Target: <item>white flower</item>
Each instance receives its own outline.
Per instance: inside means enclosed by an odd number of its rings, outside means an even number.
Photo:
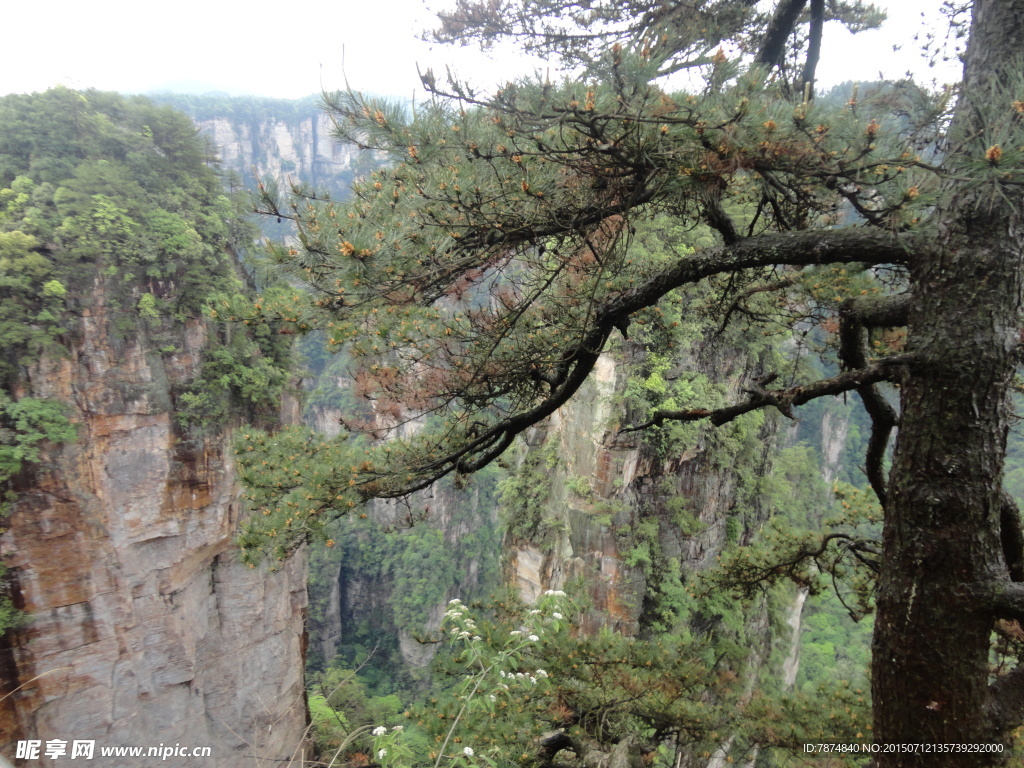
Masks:
[[[474,750],[470,747],[466,746],[463,750],[464,754],[467,756],[473,756],[474,754]]]
[[[535,615],[540,613],[542,612],[538,609],[533,609],[529,611],[530,616],[531,615]]]
[[[372,732],[373,736],[380,736],[384,735],[387,731],[386,727],[382,726],[377,726],[379,727],[374,728]]]
[[[510,632],[511,637],[512,636],[518,636],[522,635],[522,631],[520,630],[514,630]]]
[[[535,642],[539,640],[539,637],[536,635],[528,635],[528,640],[532,642]]]
[[[490,701],[494,702],[498,699],[497,698],[494,694],[490,694],[489,697]]]
[[[547,672],[543,669],[539,669],[535,672],[537,677],[546,678],[549,676]]]
[[[563,618],[562,614],[558,612],[554,612],[552,615],[554,619],[555,619],[559,620]]]
[[[392,728],[392,731],[399,732],[403,730],[404,726],[401,725],[397,725]]]
[[[503,670],[499,670],[499,673],[500,677],[504,678],[506,675],[505,671]]]
[[[553,596],[565,596],[565,592],[561,590],[548,590],[543,594]]]
[[[462,631],[458,634],[460,638],[465,638],[470,637],[470,632],[466,631]]]
[[[471,639],[474,641],[480,641],[482,638],[478,635],[474,635]]]
[[[387,750],[385,749],[380,749],[377,754],[378,761],[379,760],[383,758],[383,757],[387,755]]]
[[[521,679],[526,676],[525,675],[525,674],[521,672],[518,672],[514,674],[516,678]]]
[[[536,677],[532,676],[529,677],[531,684],[535,685],[537,684],[537,680]]]
[[[457,599],[453,599],[448,602],[449,605],[461,605],[461,600],[456,598]]]

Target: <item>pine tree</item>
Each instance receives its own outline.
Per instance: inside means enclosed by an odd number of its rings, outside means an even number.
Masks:
[[[244,540],[250,548],[280,548],[370,497],[400,497],[450,473],[470,474],[498,458],[518,435],[562,407],[579,389],[614,334],[626,335],[677,288],[704,282],[717,290],[720,321],[757,317],[749,302],[772,294],[779,308],[764,322],[819,323],[835,333],[842,370],[833,376],[795,386],[777,386],[774,371],[764,371],[740,400],[724,408],[683,407],[656,411],[625,430],[703,419],[719,426],[750,410],[769,408],[785,413],[817,397],[857,391],[873,423],[865,470],[884,511],[873,656],[874,738],[879,745],[1003,744],[1024,719],[1021,668],[990,681],[989,654],[994,621],[1024,619],[1022,536],[1018,511],[1001,488],[1012,379],[1020,347],[1024,81],[1018,48],[1024,32],[1024,0],[976,0],[965,57],[964,82],[955,99],[903,82],[866,87],[838,99],[814,95],[813,80],[824,21],[836,19],[857,30],[879,22],[874,10],[856,3],[781,0],[768,15],[746,0],[687,3],[591,3],[586,10],[554,0],[463,3],[441,20],[440,39],[511,37],[586,69],[583,80],[515,82],[487,96],[428,71],[421,76],[434,98],[413,108],[347,92],[326,99],[342,136],[387,155],[389,164],[355,185],[353,200],[343,206],[303,189],[286,204],[266,185],[264,210],[297,222],[299,246],[279,249],[279,262],[310,287],[316,301],[260,307],[327,333],[360,362],[359,388],[374,399],[374,430],[421,423],[413,437],[379,444],[331,443],[303,436],[251,436],[240,461],[253,483],[252,501],[265,512]],[[877,766],[991,765],[1001,759],[991,751],[920,753],[908,747],[877,755]],[[662,75],[686,69],[704,76],[700,92],[671,92]],[[905,344],[879,354],[880,332],[905,328]],[[258,471],[266,450],[291,457],[287,470]],[[638,241],[657,237],[667,258],[641,258]],[[702,229],[714,237],[694,252],[680,232]],[[826,294],[820,275],[825,267],[845,276]],[[899,388],[898,410],[884,396],[883,387]],[[898,424],[890,471],[883,461]],[[847,293],[855,278],[871,288]],[[296,468],[297,453],[315,456]]]

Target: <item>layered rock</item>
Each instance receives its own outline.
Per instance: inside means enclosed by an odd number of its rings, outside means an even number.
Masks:
[[[517,586],[522,597],[529,602],[546,589],[561,589],[575,583],[586,587],[591,606],[582,618],[582,628],[590,633],[605,625],[628,635],[637,634],[643,623],[644,604],[652,585],[628,552],[638,543],[634,533],[644,519],[655,522],[657,533],[651,545],[665,562],[674,562],[680,576],[700,572],[712,566],[730,536],[747,535],[748,520],[742,523],[735,509],[739,490],[737,469],[701,439],[679,453],[660,457],[640,440],[616,435],[623,417],[622,406],[615,403],[631,373],[630,364],[607,352],[600,359],[593,376],[574,399],[553,415],[544,426],[529,433],[527,451],[552,450],[556,460],[545,478],[551,490],[541,513],[545,535],[507,533],[504,544],[506,581]],[[737,392],[745,374],[743,359],[730,355],[713,362],[707,374]],[[688,529],[681,527],[666,509],[671,501],[688,509],[693,525]],[[762,435],[767,445],[773,444],[773,427]],[[738,529],[729,534],[730,518]]]
[[[296,556],[276,572],[248,568],[238,561],[234,539],[240,508],[228,430],[187,441],[173,421],[172,391],[192,379],[207,332],[200,320],[161,329],[162,353],[143,331],[127,340],[116,335],[99,286],[91,306],[83,309],[65,356],[50,355],[30,368],[20,395],[64,401],[81,430],[76,442],[50,449],[36,471],[21,477],[1,545],[28,624],[4,638],[5,699],[0,704],[0,753],[13,758],[16,739],[95,739],[98,746],[209,746],[219,767],[253,766],[254,757],[289,758],[302,742],[306,716],[302,677],[306,596],[304,555]],[[210,758],[168,758],[167,765],[211,765]]]
[[[197,128],[211,140],[223,165],[238,172],[243,178],[250,178],[254,173],[261,177],[291,179],[316,186],[327,186],[337,193],[344,194],[358,167],[367,162],[369,153],[363,152],[353,145],[339,142],[332,137],[333,126],[329,117],[318,109],[312,109],[308,116],[286,119],[267,116],[261,119],[234,119],[227,117],[216,117],[196,120]]]
[[[620,543],[610,523],[625,523],[630,513],[624,504],[615,516],[618,520],[599,519],[590,498],[608,498],[630,485],[645,468],[639,466],[640,453],[636,448],[614,449],[609,443],[613,421],[612,397],[615,393],[618,366],[610,354],[600,357],[594,374],[574,400],[555,413],[542,428],[532,429],[526,440],[531,447],[554,445],[557,462],[550,472],[550,492],[545,513],[554,536],[548,536],[544,544],[510,534],[504,544],[507,583],[515,585],[525,602],[532,602],[546,589],[560,589],[575,579],[586,585],[592,607],[581,620],[585,632],[606,624],[627,634],[636,634],[645,587],[639,574],[624,565],[619,551]],[[582,481],[587,488],[571,488]]]

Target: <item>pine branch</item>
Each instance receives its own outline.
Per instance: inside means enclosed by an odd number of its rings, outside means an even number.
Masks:
[[[784,58],[786,47],[786,41],[792,33],[799,19],[800,14],[806,4],[806,0],[782,0],[777,7],[765,34],[762,46],[756,58],[757,63],[772,68],[779,66]]]
[[[802,82],[811,86],[809,95],[813,96],[813,84],[815,80],[816,70],[820,56],[825,10],[825,0],[811,0],[808,51],[802,74]]]
[[[567,350],[560,362],[565,373],[560,384],[529,409],[510,415],[434,460],[409,467],[414,479],[408,483],[380,484],[380,476],[368,481],[367,497],[390,498],[401,497],[421,489],[452,472],[471,473],[489,464],[508,448],[516,436],[556,411],[578,391],[592,370],[611,332],[625,324],[633,313],[653,305],[673,289],[719,274],[779,264],[804,265],[838,263],[904,263],[915,245],[914,240],[876,230],[847,228],[840,230],[767,234],[687,255],[593,310],[590,327],[582,332],[575,346]],[[819,383],[772,393],[756,393],[750,402],[732,407],[736,412],[718,423],[723,423],[745,412],[770,405],[786,409],[824,395],[841,393],[868,383],[890,379],[896,366],[911,361],[909,356],[897,356]],[[706,411],[687,419],[710,418],[714,412]]]
[[[765,390],[763,385],[775,377],[759,381],[756,386],[745,390],[751,396],[747,401],[716,410],[697,409],[656,411],[651,419],[642,424],[621,429],[619,434],[637,431],[662,424],[666,421],[695,421],[707,419],[715,426],[725,424],[746,413],[767,407],[774,407],[789,418],[794,418],[792,408],[826,395],[836,395],[880,381],[893,380],[898,366],[911,364],[915,358],[911,355],[900,355],[884,359],[857,370],[845,372],[837,376],[805,385],[777,390]]]
[[[845,368],[854,369],[863,368],[867,362],[867,327],[891,327],[906,324],[910,296],[902,295],[893,297],[862,297],[851,299],[844,303],[840,311],[840,360]],[[884,460],[890,437],[898,421],[896,411],[874,385],[869,384],[856,389],[873,424],[865,457],[865,473],[882,507],[886,505],[887,495]]]

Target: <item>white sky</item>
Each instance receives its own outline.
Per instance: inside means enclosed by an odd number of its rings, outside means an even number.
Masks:
[[[39,91],[55,84],[133,93],[160,88],[214,90],[291,98],[343,87],[342,57],[349,83],[356,89],[409,97],[419,84],[416,63],[443,74],[445,64],[484,88],[539,67],[511,49],[488,58],[472,48],[433,47],[416,39],[417,33],[433,24],[423,0],[303,0],[292,10],[266,0],[183,0],[141,3],[136,0],[50,0],[42,2],[10,2],[3,11],[5,34],[0,82],[0,94]],[[920,57],[912,38],[925,21],[941,25],[940,0],[875,0],[890,13],[884,29],[852,36],[827,24],[819,75],[822,86],[849,79],[874,79],[880,73],[895,78],[910,69],[941,84],[958,78],[958,67],[930,71]],[[904,45],[896,54],[892,45]]]

